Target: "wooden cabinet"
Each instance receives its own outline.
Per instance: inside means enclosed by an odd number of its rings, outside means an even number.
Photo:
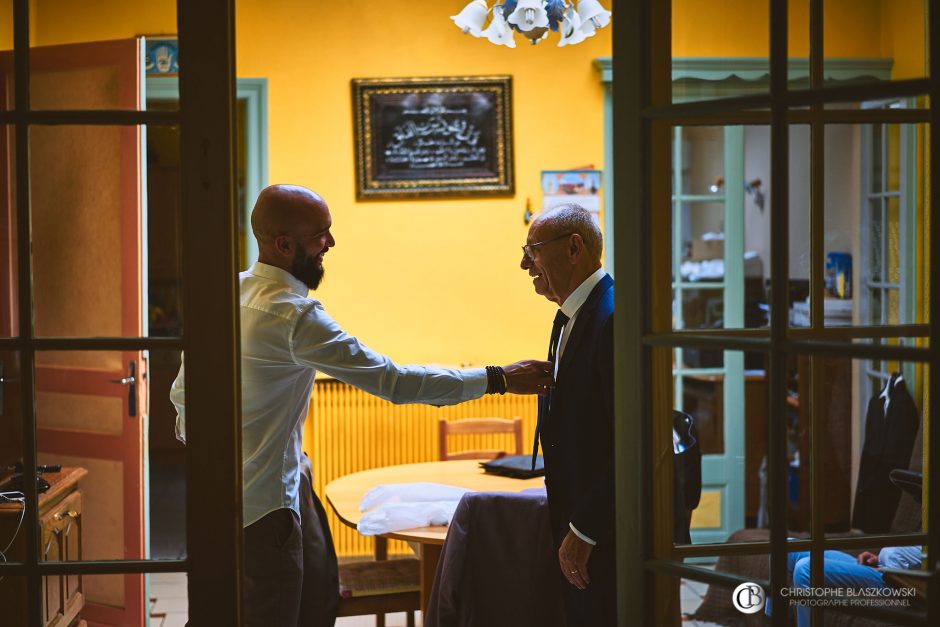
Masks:
[[[48,473],[44,475],[51,487],[39,497],[40,537],[41,561],[66,561],[82,559],[82,497],[78,481],[88,473],[83,468],[66,468],[59,473]],[[42,578],[42,613],[44,627],[63,627],[80,624],[80,613],[84,603],[81,575],[56,575]],[[26,585],[24,577],[6,577],[0,584],[0,625],[27,625]],[[0,504],[0,543],[6,544],[16,534],[6,557],[8,561],[25,562],[25,530],[20,526],[21,504]]]

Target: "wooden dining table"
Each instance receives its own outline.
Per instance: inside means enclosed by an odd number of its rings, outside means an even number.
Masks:
[[[428,482],[460,487],[473,491],[512,492],[544,487],[544,479],[540,477],[529,479],[518,479],[485,473],[480,466],[480,460],[458,460],[407,464],[377,468],[342,476],[328,483],[325,488],[326,500],[344,524],[356,529],[362,514],[359,508],[363,496],[376,485]],[[447,534],[448,526],[429,526],[386,533],[383,537],[402,540],[419,546],[421,610],[425,612],[441,551]]]

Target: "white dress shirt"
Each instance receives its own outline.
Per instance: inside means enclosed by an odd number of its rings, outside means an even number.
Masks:
[[[393,403],[425,403],[449,405],[480,397],[485,393],[487,382],[485,369],[456,370],[423,366],[399,366],[387,357],[375,352],[347,333],[327,314],[318,300],[308,297],[308,287],[285,270],[258,262],[248,271],[240,273],[243,502],[245,527],[278,508],[290,508],[299,515],[299,467],[303,428],[317,370]],[[178,412],[177,433],[185,442],[184,371],[182,366],[169,395]]]
[[[557,379],[558,370],[569,335],[569,329],[573,329],[578,313],[594,288],[606,274],[603,268],[599,268],[582,282],[566,299],[562,304],[560,310],[570,319],[563,328],[560,335],[554,370],[554,375]],[[582,540],[592,545],[596,545],[596,541],[582,534],[574,525],[569,522],[569,528]]]
[[[554,376],[557,376],[558,370],[569,336],[568,330],[574,328],[574,323],[581,308],[594,288],[606,274],[602,267],[598,269],[585,279],[566,299],[562,304],[560,310],[570,319],[563,328],[559,337],[559,341],[555,364]]]

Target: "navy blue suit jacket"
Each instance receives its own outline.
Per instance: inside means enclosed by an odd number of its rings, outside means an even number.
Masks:
[[[614,282],[610,275],[605,275],[592,291],[577,315],[573,328],[564,330],[568,337],[559,367],[550,407],[546,398],[539,405],[541,440],[545,464],[549,508],[556,545],[560,545],[571,523],[583,534],[596,541],[595,551],[612,552],[614,537],[614,421],[613,347]]]

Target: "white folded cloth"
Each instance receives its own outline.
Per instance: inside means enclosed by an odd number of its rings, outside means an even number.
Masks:
[[[360,511],[364,512],[379,504],[387,501],[400,502],[458,501],[468,489],[449,485],[427,482],[417,482],[415,483],[387,484],[380,484],[371,489],[364,495],[360,505]]]
[[[437,525],[448,525],[452,519],[459,501],[431,501],[427,502],[384,503],[362,516],[357,526],[360,533],[365,536],[376,535],[400,530]]]
[[[419,527],[449,524],[460,499],[469,490],[453,486],[424,482],[426,483],[386,484],[377,486],[366,493],[360,504],[360,511],[366,512],[358,522],[358,530],[363,535],[374,535]]]

